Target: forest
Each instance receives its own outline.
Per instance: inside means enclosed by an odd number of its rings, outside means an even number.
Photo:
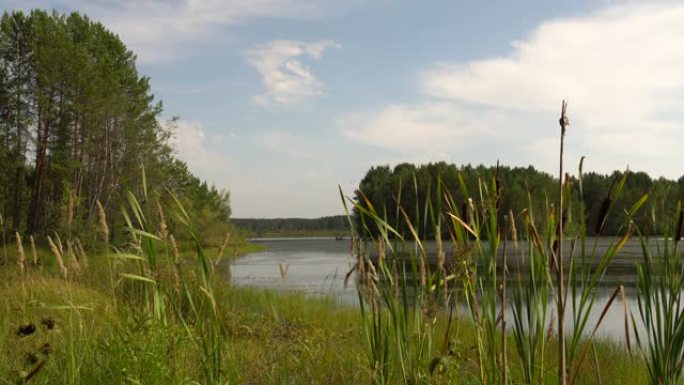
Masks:
[[[417,165],[407,163],[399,164],[392,168],[388,166],[373,167],[366,173],[354,195],[354,200],[366,208],[371,207],[403,235],[407,235],[408,230],[401,209],[414,221],[414,225],[422,237],[434,238],[433,214],[441,213],[444,222],[444,213],[452,209],[456,212],[464,213],[468,199],[478,200],[483,189],[496,190],[498,214],[502,216],[512,211],[515,215],[528,208],[540,214],[544,212],[546,203],[558,201],[558,179],[531,166],[527,167],[454,165],[443,162]],[[668,221],[664,220],[675,210],[677,202],[684,196],[684,176],[676,181],[663,178],[654,179],[644,172],[627,171],[615,171],[609,175],[592,172],[582,173],[581,182],[578,177],[568,177],[571,194],[569,198],[570,215],[579,215],[581,200],[585,206],[587,235],[615,234],[621,231],[621,219],[618,215],[606,218],[602,229],[602,213],[609,204],[614,206],[615,212],[625,212],[647,192],[650,198],[646,206],[634,220],[646,234],[664,234]],[[627,179],[621,194],[616,194],[615,186],[626,173]],[[354,208],[355,226],[363,228],[358,208]],[[373,223],[366,223],[372,233],[375,229]],[[577,229],[567,228],[566,232],[571,233]]]
[[[271,234],[289,234],[298,233],[309,234],[334,233],[342,235],[346,235],[349,231],[349,222],[346,216],[341,215],[316,218],[232,218],[232,223],[237,227],[248,231],[256,235]]]
[[[161,124],[162,103],[152,95],[149,79],[137,72],[135,56],[118,37],[101,24],[76,13],[65,15],[35,10],[28,13],[17,11],[3,14],[0,23],[0,228],[5,232],[40,236],[56,231],[85,236],[93,232],[97,202],[101,202],[109,218],[113,219],[111,241],[117,243],[123,219],[120,208],[128,190],[137,195],[148,187],[155,192],[154,197],[162,202],[175,197],[191,212],[199,227],[218,234],[227,230],[230,214],[229,193],[208,185],[192,174],[185,163],[174,157],[169,141],[176,119]]]

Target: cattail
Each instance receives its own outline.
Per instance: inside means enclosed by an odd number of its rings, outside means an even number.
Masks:
[[[24,275],[26,267],[26,258],[21,238],[18,232],[15,232],[16,241],[17,247],[18,259],[18,263],[22,276]]]
[[[105,211],[99,200],[96,201],[96,202],[98,213],[98,217],[100,229],[100,230],[102,234],[104,242],[108,242],[109,238],[109,228],[107,224],[106,212]]]
[[[461,218],[465,224],[470,225],[470,220],[468,210],[468,206],[466,202],[463,202],[461,206]]]
[[[29,238],[30,242],[33,260],[33,265],[36,266],[38,265],[38,260],[36,248],[33,236],[31,235]]]
[[[171,235],[170,233],[169,238],[172,248],[172,252],[174,256],[174,264],[178,264],[180,260],[180,253],[175,239],[172,233]]]
[[[380,266],[384,266],[386,254],[385,247],[384,239],[380,236],[378,236],[377,249],[378,247],[378,265]]]
[[[437,262],[439,271],[441,275],[443,292],[445,303],[447,302],[448,298],[448,290],[447,277],[445,265],[446,258],[443,247],[441,233],[441,228],[437,225],[436,234],[436,238],[435,238],[437,250]]]
[[[289,264],[285,264],[281,262],[279,262],[279,267],[282,283],[283,284],[284,284],[287,277],[288,272],[289,268]]]
[[[596,234],[600,236],[605,227],[607,213],[612,201],[610,194],[603,200],[600,208],[596,228]]]
[[[495,206],[497,211],[499,210],[501,202],[502,196],[502,183],[500,178],[498,175],[498,161],[497,163],[497,174],[495,178]]]
[[[358,247],[357,250],[357,264],[358,280],[360,284],[364,284],[366,280],[366,271],[365,266],[364,249],[363,244],[359,241]]]
[[[548,324],[548,326],[546,336],[546,340],[549,341],[552,337],[554,333],[555,316],[555,312],[551,312],[551,316],[550,321]]]
[[[512,210],[509,210],[509,219],[510,235],[514,243],[514,249],[518,250],[517,249],[518,245],[517,244],[517,229],[515,223],[515,219]]]
[[[600,236],[605,227],[606,223],[606,218],[609,209],[613,200],[613,190],[618,179],[616,176],[613,180],[609,189],[608,193],[606,197],[602,202],[597,220],[596,229],[596,234]]]
[[[74,252],[74,248],[70,240],[66,240],[67,246],[67,254],[69,258],[69,262],[70,266],[77,274],[80,273],[81,268],[76,256]]]
[[[427,276],[427,269],[425,260],[426,258],[425,254],[422,251],[419,257],[419,270],[420,284],[422,288],[426,288]]]
[[[49,235],[47,238],[51,250],[56,259],[57,264],[64,279],[67,279],[67,274],[68,272],[66,267],[65,266],[59,249],[55,243]]]
[[[81,261],[84,269],[88,270],[88,258],[82,245],[79,239],[77,237],[75,240],[75,247],[77,255]]]
[[[159,234],[161,239],[166,239],[168,235],[168,228],[165,219],[164,213],[160,203],[158,199],[157,198],[156,202],[158,210],[159,220],[159,227],[160,225]]]
[[[215,260],[215,265],[218,265],[227,246],[229,242],[230,238],[230,233],[226,233],[225,237],[222,244],[220,246],[217,251],[216,262]]]
[[[379,279],[377,272],[373,263],[368,263],[368,278],[367,280],[369,298],[376,299],[379,297],[379,290],[377,286]]]
[[[675,236],[675,242],[679,242],[684,234],[684,208],[683,206],[680,210],[678,218],[677,226],[677,230]],[[681,201],[680,204],[681,206]]]

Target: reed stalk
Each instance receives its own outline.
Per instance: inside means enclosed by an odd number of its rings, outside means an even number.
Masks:
[[[563,165],[564,153],[564,143],[566,128],[570,123],[566,115],[567,103],[564,99],[562,103],[561,116],[559,121],[561,127],[559,160],[559,214],[561,217],[558,224],[559,231],[558,238],[558,246],[556,258],[556,266],[558,274],[557,281],[558,292],[557,295],[558,332],[559,385],[567,385],[566,370],[565,329],[564,327],[565,307],[565,294],[564,283],[565,279],[564,272],[563,249],[563,221],[562,216],[564,212],[563,177],[564,175]]]
[[[26,272],[26,258],[23,246],[22,240],[18,232],[15,232],[16,245],[17,249],[17,255],[18,257],[17,262],[19,266],[21,275],[23,278]]]

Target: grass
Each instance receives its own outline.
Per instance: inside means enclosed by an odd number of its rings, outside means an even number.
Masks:
[[[36,366],[32,359],[45,360],[45,364],[29,383],[50,384],[134,383],[148,384],[201,383],[200,356],[181,324],[171,321],[164,326],[129,304],[114,304],[106,280],[98,279],[107,273],[101,256],[93,258],[91,276],[65,281],[52,269],[30,270],[24,280],[17,279],[18,269],[12,266],[3,268],[0,275],[0,383],[16,384]],[[363,328],[356,309],[338,307],[330,300],[249,288],[237,288],[217,281],[214,285],[216,300],[224,305],[218,321],[225,335],[224,356],[227,382],[237,384],[334,384],[371,383],[372,374],[366,364]],[[452,327],[450,353],[434,372],[434,383],[478,384],[478,363],[473,354],[477,339],[474,324],[460,319]],[[638,384],[644,370],[632,364],[624,348],[605,342],[596,345],[605,384]],[[36,325],[34,334],[23,337],[16,335],[20,326]],[[435,332],[441,335],[446,327],[445,317],[435,323]],[[580,383],[593,384],[593,370],[588,370]],[[46,342],[50,346],[48,355],[41,352]],[[47,319],[54,322],[53,330],[45,326]]]
[[[41,362],[46,362],[30,383],[73,384],[113,383],[166,384],[173,383],[205,383],[201,367],[204,353],[195,348],[192,338],[181,323],[170,319],[165,326],[151,315],[130,304],[115,303],[110,296],[107,281],[94,276],[106,274],[106,268],[89,272],[92,277],[65,281],[52,271],[30,271],[23,280],[17,279],[18,268],[2,268],[0,283],[0,383],[19,383]],[[225,344],[221,345],[225,382],[231,383],[277,384],[286,383],[335,383],[364,382],[367,376],[360,368],[358,352],[361,348],[360,327],[355,309],[337,308],[333,301],[245,288],[236,288],[216,281],[215,300],[223,305],[221,315],[215,320],[225,337]],[[36,326],[35,333],[20,337],[18,330],[28,325]],[[208,333],[206,329],[196,331],[197,324],[189,326],[193,334]],[[44,355],[44,345],[49,343],[49,352]],[[44,325],[54,322],[52,330]]]
[[[645,262],[640,265],[640,322],[650,333],[638,340],[643,360],[628,359],[626,352],[596,341],[594,337],[606,313],[620,295],[624,298],[624,288],[619,284],[603,309],[596,309],[598,290],[613,259],[638,228],[631,219],[650,197],[646,194],[623,213],[612,213],[613,206],[625,185],[626,175],[610,190],[598,219],[602,229],[608,215],[617,215],[621,221],[620,232],[602,254],[587,238],[585,204],[581,201],[577,221],[573,223],[569,197],[578,191],[582,197],[582,165],[580,161],[579,190],[575,190],[563,170],[563,142],[567,124],[566,105],[563,101],[561,116],[559,202],[551,203],[547,200],[544,213],[533,213],[531,203],[519,212],[499,213],[502,185],[497,177],[480,180],[477,191],[469,191],[461,179],[460,195],[464,201],[457,201],[436,176],[436,202],[426,193],[422,217],[409,218],[401,205],[401,185],[395,197],[398,209],[392,226],[382,202],[371,202],[360,191],[358,200],[341,197],[345,205],[352,205],[360,219],[356,224],[351,221],[353,239],[357,240],[356,252],[360,308],[366,340],[367,366],[377,384],[428,384],[442,381],[437,368],[447,367],[455,353],[450,347],[464,340],[452,331],[451,325],[467,323],[474,332],[474,343],[469,354],[470,368],[454,379],[446,372],[447,383],[463,381],[482,384],[546,384],[623,383],[680,384],[684,359],[682,347],[684,324],[681,308],[682,268],[677,251],[665,248],[665,261],[654,278],[649,272],[655,270],[644,246]],[[508,243],[519,245],[524,262],[514,275],[512,292],[505,290],[509,267],[505,263]],[[436,266],[430,264],[421,238],[415,228],[433,228],[437,243]],[[439,312],[461,302],[467,303],[467,315]],[[452,253],[448,257],[454,268],[447,272],[442,239],[450,240]],[[611,360],[616,354],[633,365],[613,372],[616,365]],[[573,229],[577,235],[569,236],[564,252],[564,227]],[[511,309],[513,317],[512,329],[507,329],[506,312]],[[598,311],[600,315],[596,324],[588,324],[589,315]],[[678,235],[684,231],[680,215]],[[418,197],[418,187],[414,177],[414,192]],[[372,259],[368,250],[377,250]],[[629,321],[625,307],[625,327]],[[631,320],[636,331],[637,320]],[[408,230],[400,234],[400,226]]]
[[[410,218],[398,203],[395,218],[404,222],[408,234],[399,234],[369,201],[350,201],[361,215],[361,227],[352,229],[360,309],[337,307],[332,300],[232,286],[214,271],[221,257],[235,256],[245,244],[227,237],[220,245],[206,248],[187,213],[175,198],[164,205],[150,198],[144,178],[141,201],[130,192],[122,212],[126,222],[127,247],[119,249],[107,243],[110,233],[103,209],[98,216],[103,243],[91,246],[87,260],[73,239],[49,238],[51,253],[39,249],[37,266],[17,236],[17,249],[2,248],[4,265],[0,269],[0,382],[10,384],[81,384],[104,383],[149,384],[442,384],[637,384],[682,384],[684,317],[681,305],[684,270],[677,245],[684,231],[682,207],[674,243],[666,241],[654,258],[647,239],[641,236],[644,258],[638,267],[639,318],[632,317],[633,326],[644,325],[647,335],[636,335],[640,355],[631,355],[623,346],[593,339],[596,325],[588,325],[587,317],[594,309],[596,290],[614,256],[637,228],[631,219],[648,198],[647,194],[624,213],[624,231],[601,256],[587,241],[585,217],[580,209],[579,237],[571,240],[567,276],[563,274],[562,231],[566,216],[562,199],[558,214],[548,202],[544,213],[531,213],[531,209],[499,215],[500,183],[495,179],[481,181],[476,192],[468,192],[461,180],[461,195],[466,198],[466,216],[437,179],[438,202],[426,201],[424,218]],[[511,292],[505,290],[500,276],[508,274],[505,256],[509,243],[521,243],[529,262],[518,274]],[[424,242],[415,230],[421,220],[436,230],[437,266],[430,266]],[[548,321],[550,309],[563,316],[568,291],[572,293],[572,334]],[[624,179],[609,193],[602,223],[624,185]],[[173,221],[174,230],[184,232],[180,249],[164,218]],[[502,304],[512,309],[512,328],[507,330]],[[467,313],[453,312],[454,306],[466,302]],[[441,244],[445,238],[452,243],[452,254]],[[579,261],[574,260],[575,242],[579,242]],[[618,286],[607,306],[623,291]],[[570,196],[570,184],[560,185]],[[447,270],[447,258],[455,263]]]

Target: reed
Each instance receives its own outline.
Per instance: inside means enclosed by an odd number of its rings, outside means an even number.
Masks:
[[[667,233],[662,241],[653,241],[638,230],[643,258],[637,265],[638,283],[637,289],[638,307],[637,318],[632,314],[632,323],[637,345],[647,368],[649,384],[684,384],[682,365],[684,361],[684,309],[682,305],[684,293],[684,263],[679,245],[681,238],[677,236],[672,237]],[[682,202],[677,205],[677,216],[682,212]],[[679,226],[674,230],[679,233]],[[638,326],[643,326],[643,332]]]
[[[17,262],[19,266],[22,277],[25,275],[26,271],[26,257],[23,246],[22,240],[18,232],[15,232],[16,245],[17,249],[17,255],[18,257]]]

